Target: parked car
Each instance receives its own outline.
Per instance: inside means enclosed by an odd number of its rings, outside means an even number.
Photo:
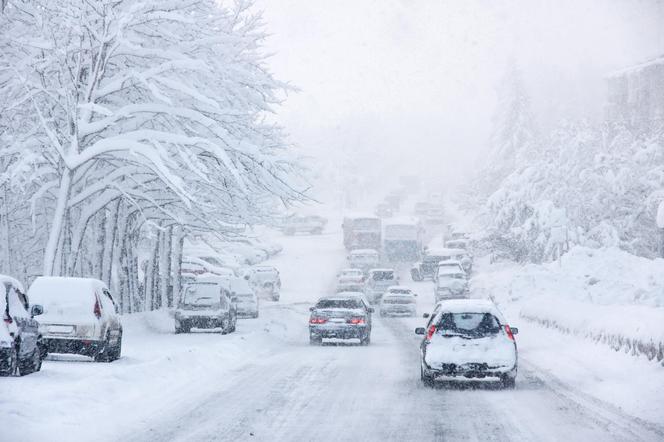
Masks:
[[[259,315],[259,302],[258,297],[247,280],[243,278],[233,278],[230,283],[231,298],[236,302],[237,313],[238,317],[245,318],[257,318]]]
[[[359,339],[362,345],[368,345],[370,341],[371,330],[370,313],[374,312],[372,307],[367,307],[359,297],[342,295],[321,298],[314,307],[310,307],[311,315],[309,320],[310,344],[321,344],[323,339],[329,338],[344,339]]]
[[[356,269],[359,269],[364,272],[367,272],[369,269],[377,267],[380,263],[380,256],[377,250],[371,249],[358,249],[350,252],[348,256],[349,267]]]
[[[319,216],[293,216],[285,219],[281,229],[285,235],[294,235],[297,233],[305,233],[318,235],[322,234],[327,223],[327,219]]]
[[[394,269],[384,268],[380,268],[378,269],[373,269],[369,270],[365,285],[365,292],[368,299],[374,304],[378,303],[388,287],[398,284],[399,279]]]
[[[428,386],[433,386],[436,379],[441,378],[448,380],[471,379],[495,379],[500,381],[504,388],[514,388],[518,367],[518,353],[515,339],[518,329],[509,326],[502,314],[492,302],[485,300],[470,299],[439,302],[426,328],[422,327],[415,330],[416,334],[424,336],[420,348],[421,381]]]
[[[1,290],[0,299],[0,310],[3,320],[0,324],[0,376],[10,376],[17,372],[23,376],[40,370],[45,352],[39,328],[39,324],[34,318],[43,312],[42,306],[37,304],[31,306],[21,283],[12,277],[0,275]]]
[[[466,298],[468,294],[468,282],[466,274],[462,270],[451,268],[446,268],[444,267],[439,269],[434,289],[435,302],[438,302],[449,299]]]
[[[206,282],[200,281],[185,285],[175,311],[175,333],[189,333],[192,328],[205,329],[220,328],[222,333],[226,334],[236,330],[237,314],[236,304],[231,299],[230,292],[219,283],[210,281]]]
[[[79,354],[91,357],[97,362],[111,362],[120,358],[121,354],[123,330],[118,307],[106,285],[100,280],[88,278],[56,277],[39,277],[31,285],[28,294],[30,299],[43,306],[43,315],[39,322],[44,344],[48,353],[58,353]]]
[[[380,313],[381,317],[390,316],[416,316],[416,294],[409,288],[401,286],[390,286],[382,297],[380,308]]]

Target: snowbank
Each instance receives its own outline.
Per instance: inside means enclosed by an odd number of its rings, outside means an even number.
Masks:
[[[473,289],[517,311],[521,317],[547,327],[593,340],[634,355],[644,355],[650,359],[664,361],[664,259],[650,260],[629,254],[616,248],[594,249],[575,247],[561,261],[542,265],[482,264],[483,270],[473,281]]]

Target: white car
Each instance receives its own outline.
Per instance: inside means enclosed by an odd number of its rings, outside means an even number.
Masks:
[[[229,291],[225,288],[223,283],[211,281],[204,282],[200,281],[185,285],[182,295],[178,301],[175,313],[175,333],[189,333],[192,328],[205,329],[220,328],[222,333],[226,334],[235,331],[237,319],[236,304],[232,301]]]
[[[279,271],[273,266],[261,265],[263,266],[253,266],[250,275],[250,281],[254,286],[254,290],[263,297],[267,297],[274,301],[278,301],[280,298],[281,280]]]
[[[346,268],[348,269],[343,269],[337,273],[337,279],[339,283],[346,282],[355,282],[362,283],[365,277],[364,273],[361,269],[351,268]]]
[[[380,308],[380,317],[391,316],[416,316],[416,295],[410,288],[399,286],[390,286],[382,297]]]
[[[468,294],[468,282],[466,273],[462,270],[451,268],[439,268],[438,275],[435,282],[434,291],[435,302],[439,302],[444,300],[451,299],[466,298]]]
[[[380,263],[380,254],[376,250],[372,249],[358,249],[350,252],[348,259],[349,265],[351,268],[358,269],[364,272],[368,271],[369,269],[377,267]]]
[[[445,260],[443,261],[439,261],[434,276],[439,274],[441,268],[442,269],[453,269],[458,270],[464,273],[465,274],[466,272],[461,262],[457,260]]]
[[[231,299],[236,303],[237,315],[238,317],[251,318],[257,318],[259,315],[259,299],[247,280],[243,278],[233,278],[230,282]]]
[[[365,284],[365,292],[368,299],[375,304],[379,302],[388,287],[398,284],[399,278],[396,274],[395,270],[390,268],[369,269]]]
[[[438,303],[426,326],[415,330],[416,334],[425,335],[421,345],[421,381],[428,386],[433,386],[435,379],[450,380],[475,380],[480,379],[499,380],[505,388],[514,388],[518,365],[518,353],[515,339],[518,329],[510,327],[500,311],[491,301],[474,299],[445,301]]]
[[[43,315],[40,319],[40,330],[47,353],[73,353],[92,357],[96,361],[110,362],[120,358],[122,345],[122,327],[119,310],[106,285],[100,280],[88,278],[56,277],[39,277],[30,286],[28,294],[30,300],[43,306]]]

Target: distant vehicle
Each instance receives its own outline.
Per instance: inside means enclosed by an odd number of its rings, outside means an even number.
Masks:
[[[450,260],[455,257],[462,257],[464,252],[457,253],[448,249],[442,249],[438,250],[432,249],[426,249],[425,253],[421,261],[415,263],[411,269],[411,277],[413,281],[421,281],[425,279],[435,279],[435,277],[439,263],[443,261]]]
[[[383,250],[386,257],[390,262],[413,262],[419,260],[422,248],[423,230],[422,226],[416,219],[408,218],[401,218],[385,223],[384,229]]]
[[[364,272],[360,269],[355,269],[350,268],[344,269],[337,273],[337,279],[338,283],[349,283],[354,282],[363,283],[365,277]]]
[[[231,280],[230,285],[231,299],[236,302],[237,316],[244,318],[257,318],[259,315],[259,299],[247,280],[243,278],[235,278]]]
[[[390,316],[416,316],[416,295],[410,288],[399,286],[390,286],[382,297],[380,308],[380,313],[381,317]]]
[[[378,303],[389,286],[398,285],[399,279],[394,269],[386,268],[370,269],[365,284],[365,293],[370,302],[374,304]]]
[[[431,205],[427,202],[417,202],[414,207],[414,214],[420,217],[424,217],[428,212]]]
[[[492,302],[485,300],[463,300],[445,301],[438,304],[429,320],[426,328],[422,327],[415,330],[416,334],[425,336],[421,344],[421,381],[428,386],[433,386],[436,379],[441,378],[448,380],[471,379],[495,379],[500,381],[504,388],[514,388],[518,367],[518,355],[516,342],[514,336],[518,333],[518,329],[509,326],[501,313]]]
[[[445,243],[445,247],[449,248],[460,249],[467,251],[468,249],[468,241],[465,239],[459,238],[461,239],[455,239],[446,241]]]
[[[231,299],[230,292],[219,283],[213,282],[195,282],[184,286],[181,298],[178,302],[175,312],[175,333],[189,333],[192,328],[205,329],[220,328],[222,333],[226,334],[236,330],[237,314],[236,304]]]
[[[371,268],[377,267],[380,263],[380,257],[379,253],[375,250],[371,249],[357,249],[359,250],[354,250],[349,253],[348,260],[349,265],[351,268],[358,269],[364,272],[368,271]]]
[[[468,294],[468,282],[466,274],[461,270],[442,267],[444,268],[439,268],[434,290],[435,302],[439,302],[443,300],[451,299],[466,298]]]
[[[425,253],[439,257],[439,263],[445,261],[458,261],[467,275],[470,275],[472,268],[472,259],[466,250],[455,248],[448,248],[431,249],[427,249]],[[437,276],[437,265],[434,269],[434,281]]]
[[[279,301],[280,297],[281,281],[279,271],[273,266],[253,266],[251,276],[251,281],[255,288],[256,293],[262,296],[267,297],[274,301]]]
[[[394,213],[391,207],[386,203],[381,203],[376,206],[375,212],[374,212],[377,217],[382,218],[387,218],[392,217]]]
[[[294,235],[298,233],[306,233],[314,235],[322,234],[327,223],[327,219],[319,216],[294,216],[286,218],[281,228],[282,232],[286,235]]]
[[[342,226],[344,238],[344,245],[347,250],[364,249],[371,249],[378,250],[381,246],[381,240],[382,226],[380,218],[373,216],[349,216],[345,217]]]
[[[105,284],[100,280],[88,278],[56,277],[39,277],[32,284],[28,293],[30,299],[43,306],[43,315],[40,319],[40,330],[47,353],[68,353],[88,356],[99,362],[111,362],[120,358],[121,354],[123,330],[118,307]]]
[[[42,306],[37,304],[31,306],[21,283],[12,277],[0,275],[0,291],[0,312],[2,316],[2,322],[0,322],[0,376],[10,376],[17,372],[23,376],[40,370],[45,353],[39,328],[39,324],[34,318],[43,312]]]
[[[365,285],[363,282],[341,282],[341,281],[337,284],[336,291],[338,293],[345,292],[349,292],[364,293]]]
[[[457,270],[461,271],[465,274],[466,274],[465,270],[463,267],[461,262],[457,260],[443,260],[438,263],[437,268],[435,273],[437,276],[440,272],[440,269],[443,268]]]
[[[323,339],[329,338],[344,339],[359,339],[362,345],[368,345],[370,341],[371,329],[370,314],[374,309],[366,306],[359,297],[351,296],[332,296],[321,298],[315,306],[310,308],[311,314],[309,321],[310,339],[311,344],[321,344]]]
[[[401,196],[396,192],[392,192],[385,197],[385,202],[391,210],[395,213],[399,211],[400,209]]]

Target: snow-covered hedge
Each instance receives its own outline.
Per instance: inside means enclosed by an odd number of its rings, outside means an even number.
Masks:
[[[541,265],[530,264],[523,266],[507,264],[490,265],[473,280],[473,287],[476,292],[492,297],[505,308],[514,309],[523,318],[560,331],[596,341],[635,355],[644,355],[651,359],[664,361],[664,259],[648,259],[632,255],[617,248],[592,249],[583,247],[576,247],[562,257],[562,262],[554,262]]]

